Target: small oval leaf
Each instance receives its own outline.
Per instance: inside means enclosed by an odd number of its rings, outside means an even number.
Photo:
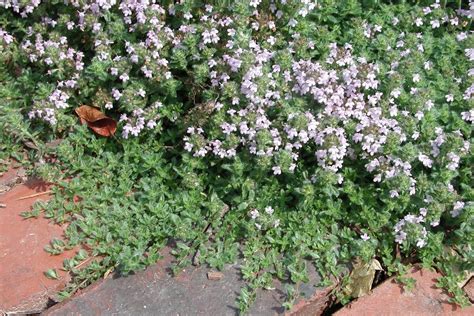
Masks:
[[[45,270],[44,274],[47,278],[56,280],[59,279],[59,276],[56,270],[54,269],[50,269],[46,271]]]

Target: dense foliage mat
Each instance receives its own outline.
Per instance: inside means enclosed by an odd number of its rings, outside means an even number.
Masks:
[[[14,158],[31,167],[31,171],[56,184],[52,201],[38,204],[25,217],[45,216],[59,223],[68,223],[65,240],[53,240],[46,250],[54,254],[77,245],[82,248],[75,257],[63,263],[74,279],[61,294],[63,298],[114,270],[124,275],[155,263],[163,246],[173,240],[176,259],[175,273],[192,261],[218,268],[241,259],[246,288],[242,289],[240,304],[242,312],[248,309],[259,288],[271,288],[274,277],[295,283],[307,281],[306,264],[314,264],[329,285],[331,275],[342,279],[335,293],[343,303],[356,294],[347,291],[353,279],[343,273],[350,262],[380,262],[387,274],[396,273],[404,284],[412,284],[402,276],[409,265],[417,262],[445,273],[439,282],[459,305],[470,304],[458,285],[473,267],[473,200],[472,148],[474,52],[471,28],[474,3],[465,1],[284,0],[200,1],[24,1],[0,1],[0,159]],[[288,308],[296,293],[288,286]]]

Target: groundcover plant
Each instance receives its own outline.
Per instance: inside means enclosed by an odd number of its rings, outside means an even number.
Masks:
[[[339,278],[342,285],[352,281],[342,273],[351,261],[379,259],[386,273],[411,286],[402,273],[413,263],[437,269],[444,274],[438,283],[452,294],[452,300],[461,305],[470,304],[458,285],[473,268],[472,139],[474,78],[474,38],[471,31],[474,3],[469,1],[285,0],[198,1],[107,0],[77,1],[0,1],[0,142],[2,159],[13,157],[31,167],[32,172],[56,184],[52,201],[38,204],[25,217],[45,216],[59,223],[68,223],[65,240],[54,240],[45,249],[54,254],[77,245],[81,249],[76,256],[63,263],[74,279],[60,295],[64,298],[111,271],[126,274],[155,263],[163,246],[173,240],[176,259],[175,273],[192,261],[220,269],[227,263],[239,262],[246,285],[239,298],[240,309],[245,313],[261,288],[271,288],[274,277],[294,283],[307,281],[307,264],[314,264],[329,285],[331,275]],[[93,130],[79,121],[83,105],[118,125],[116,133],[103,124]],[[351,297],[338,286],[334,291],[343,304]],[[295,293],[289,285],[286,307],[290,307]],[[106,128],[105,137],[93,133]]]

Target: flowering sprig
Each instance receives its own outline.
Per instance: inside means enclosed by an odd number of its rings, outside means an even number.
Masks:
[[[249,216],[252,221],[253,221],[255,226],[257,230],[264,231],[266,231],[270,229],[279,227],[280,223],[280,219],[276,218],[275,213],[274,215],[275,210],[270,206],[265,207],[265,208],[263,212],[261,212],[257,209],[253,209],[249,212]]]

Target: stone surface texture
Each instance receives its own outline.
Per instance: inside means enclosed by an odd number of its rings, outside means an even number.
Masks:
[[[66,277],[60,273],[62,277],[58,280],[51,280],[45,277],[43,272],[51,268],[60,268],[64,259],[73,256],[74,252],[67,252],[58,256],[53,256],[44,251],[44,246],[48,245],[52,238],[61,238],[63,234],[63,229],[43,218],[31,219],[25,219],[20,216],[21,212],[30,210],[35,200],[48,200],[48,195],[42,195],[30,198],[20,199],[24,197],[43,192],[49,189],[48,185],[38,180],[29,180],[22,184],[18,184],[15,179],[18,170],[14,169],[9,171],[0,178],[0,182],[11,186],[8,191],[0,194],[0,203],[5,204],[6,208],[0,208],[0,313],[32,313],[40,311],[46,308],[50,296],[65,285]]]
[[[465,284],[463,288],[469,298],[472,304],[473,302],[474,304],[474,277],[471,277],[469,281]]]
[[[43,315],[174,315],[238,315],[238,308],[236,300],[244,283],[241,279],[240,272],[237,265],[229,265],[222,271],[223,275],[220,280],[209,280],[207,276],[208,269],[204,267],[190,267],[173,278],[168,268],[174,259],[169,253],[169,249],[165,248],[162,253],[164,258],[155,265],[128,277],[116,277],[110,276],[85,289],[82,293],[78,293],[72,298],[49,309]],[[282,283],[275,281],[273,290],[263,290],[258,292],[256,301],[247,315],[282,315],[286,313],[282,305],[285,298]],[[319,281],[319,277],[314,270],[310,270],[310,282],[299,287],[300,295],[309,301],[313,296],[317,296],[325,290],[314,287]],[[306,305],[304,301],[301,306]]]

